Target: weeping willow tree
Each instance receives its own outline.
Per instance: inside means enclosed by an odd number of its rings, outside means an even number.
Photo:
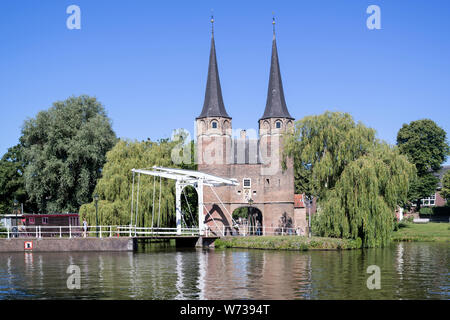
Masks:
[[[325,236],[361,239],[364,246],[372,247],[385,245],[389,240],[394,227],[395,209],[406,202],[410,183],[415,175],[415,168],[397,149],[377,140],[375,130],[366,127],[361,123],[356,123],[348,113],[326,112],[322,115],[305,117],[297,122],[294,132],[285,137],[285,155],[294,158],[295,180],[297,192],[317,197],[318,213],[314,216],[313,227],[315,233]]]
[[[285,137],[285,153],[294,159],[295,182],[296,192],[320,197],[324,195],[327,190],[333,188],[346,166],[352,161],[367,153],[375,145],[375,130],[366,127],[361,123],[356,123],[348,113],[332,112],[326,111],[323,115],[308,116],[296,122],[294,133]]]
[[[126,225],[130,224],[132,190],[133,176],[131,170],[135,168],[150,168],[155,165],[166,167],[181,167],[187,169],[195,169],[193,165],[174,165],[171,156],[173,148],[180,142],[163,139],[155,142],[149,140],[141,142],[120,140],[111,151],[107,153],[107,160],[102,172],[102,178],[98,180],[94,193],[99,194],[98,211],[99,223],[103,225]],[[136,201],[138,194],[137,186],[139,180],[139,213],[137,217],[133,214],[133,225],[136,221],[138,226],[148,227],[153,226],[167,227],[175,225],[175,181],[168,179],[162,179],[152,176],[135,174],[134,196]],[[80,211],[81,218],[86,218],[89,225],[95,225],[96,218],[95,213],[95,204],[92,202],[81,206]]]
[[[405,156],[399,154],[397,149],[386,144],[380,144],[367,154],[353,161],[346,166],[333,189],[330,189],[320,201],[320,210],[315,218],[314,225],[316,231],[321,235],[326,236],[361,239],[364,246],[371,247],[385,246],[389,241],[394,227],[395,216],[394,212],[398,206],[407,202],[410,182],[416,172],[413,165],[409,163]]]

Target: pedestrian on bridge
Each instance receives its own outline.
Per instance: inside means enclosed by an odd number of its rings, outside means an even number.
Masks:
[[[84,217],[83,222],[83,227],[84,231],[83,235],[86,239],[87,233],[87,229],[88,225],[86,220]]]

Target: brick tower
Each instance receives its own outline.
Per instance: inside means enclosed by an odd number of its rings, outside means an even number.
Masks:
[[[257,219],[262,231],[268,234],[273,232],[282,225],[286,226],[286,220],[293,219],[294,205],[294,174],[292,161],[288,160],[286,169],[282,171],[281,162],[283,133],[292,128],[294,119],[289,113],[285,101],[280,70],[274,29],[269,81],[266,106],[263,115],[259,121],[259,137],[247,137],[245,130],[241,132],[238,137],[233,137],[231,118],[226,111],[222,95],[218,71],[214,35],[212,31],[210,56],[204,104],[201,114],[196,118],[197,134],[197,158],[199,171],[223,177],[238,179],[239,186],[234,187],[226,186],[214,188],[204,187],[205,223],[212,229],[223,228],[230,231],[232,226],[231,217],[234,210],[241,207],[250,207],[254,223]]]

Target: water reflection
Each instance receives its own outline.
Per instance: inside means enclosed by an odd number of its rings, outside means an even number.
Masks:
[[[343,251],[294,252],[251,250],[205,250],[197,249],[177,250],[171,247],[157,246],[143,248],[136,253],[18,253],[0,254],[0,299],[210,299],[430,299],[449,299],[450,276],[448,268],[449,246],[444,243],[399,243],[389,248],[365,250]],[[71,290],[67,289],[67,267],[72,264],[79,265],[81,272],[81,290]],[[381,269],[381,290],[368,290],[365,281],[370,276],[366,271],[369,265],[378,265]]]

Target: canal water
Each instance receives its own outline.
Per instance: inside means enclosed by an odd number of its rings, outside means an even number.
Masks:
[[[449,245],[445,243],[396,243],[387,248],[344,251],[314,251],[302,252],[228,249],[214,250],[192,249],[181,250],[162,245],[141,247],[138,252],[131,253],[0,253],[0,299],[286,299],[450,299]],[[372,275],[366,272],[371,264],[380,267],[380,289],[368,290],[367,279]],[[67,281],[70,274],[66,272],[70,265],[78,266],[80,273],[80,289],[68,289]]]

